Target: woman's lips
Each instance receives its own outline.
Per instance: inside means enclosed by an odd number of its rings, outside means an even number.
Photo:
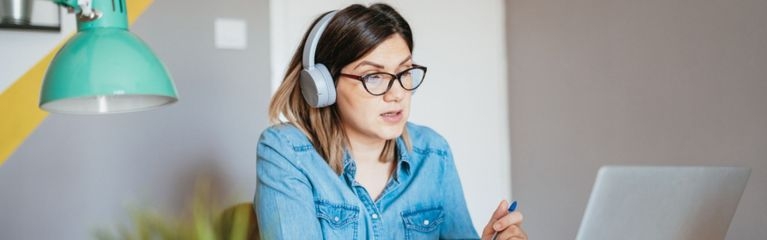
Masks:
[[[397,123],[401,121],[403,117],[402,110],[397,110],[399,111],[392,111],[386,112],[380,115],[385,122],[390,123]]]

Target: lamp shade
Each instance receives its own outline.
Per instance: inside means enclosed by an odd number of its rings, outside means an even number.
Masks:
[[[69,40],[59,51],[52,61],[45,75],[40,100],[40,107],[44,110],[57,113],[88,114],[119,113],[146,110],[169,104],[177,101],[177,94],[173,83],[163,64],[140,38],[127,30],[125,11],[116,13],[105,12],[103,17],[95,21],[78,23],[78,33]]]

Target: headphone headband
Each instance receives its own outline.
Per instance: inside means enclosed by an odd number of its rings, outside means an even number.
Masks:
[[[325,29],[336,13],[338,11],[331,11],[324,16],[316,23],[315,27],[311,30],[309,35],[306,41],[303,51],[303,57],[302,61],[304,69],[313,69],[315,66],[315,55],[317,46],[321,36]]]

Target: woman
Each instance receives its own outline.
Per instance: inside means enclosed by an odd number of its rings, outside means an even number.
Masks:
[[[270,118],[277,123],[282,115],[288,122],[267,128],[261,136],[258,147],[258,184],[254,202],[263,239],[480,239],[472,225],[450,149],[446,141],[432,129],[407,122],[413,90],[421,86],[427,69],[412,60],[413,40],[409,25],[394,9],[384,4],[375,4],[368,7],[355,4],[341,10],[327,13],[317,20],[306,34],[291,62],[285,78],[271,102]],[[509,214],[505,211],[508,204],[503,200],[482,232],[481,239],[491,239],[497,231],[497,239],[528,239],[520,226],[523,215],[517,212]]]

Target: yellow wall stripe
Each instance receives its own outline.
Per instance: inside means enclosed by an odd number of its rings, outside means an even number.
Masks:
[[[0,95],[0,167],[10,156],[38,126],[48,114],[38,108],[39,95],[43,77],[52,59],[65,42],[72,36],[66,38],[55,48],[4,91]],[[130,25],[152,4],[153,0],[132,0],[126,2],[128,10],[128,19]],[[75,17],[71,15],[66,15],[62,17]]]

